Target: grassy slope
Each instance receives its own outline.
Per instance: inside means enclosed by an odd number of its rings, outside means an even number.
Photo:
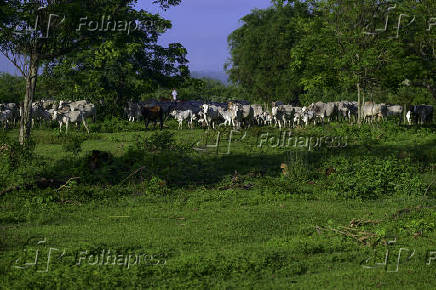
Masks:
[[[214,164],[197,170],[201,176],[215,175],[214,181],[184,186],[173,185],[170,196],[144,195],[144,186],[132,184],[113,188],[97,184],[89,185],[102,194],[97,198],[72,200],[73,204],[49,201],[32,197],[32,193],[23,191],[1,198],[1,231],[0,286],[7,288],[52,287],[63,288],[149,287],[176,288],[198,287],[205,288],[370,288],[374,287],[389,288],[427,289],[435,286],[436,261],[427,267],[427,251],[436,251],[436,241],[434,185],[425,196],[392,196],[371,201],[343,200],[323,195],[323,182],[297,187],[281,182],[279,163],[284,159],[283,150],[268,148],[256,148],[256,132],[250,132],[249,137],[232,145],[232,154],[217,157],[212,154],[198,157]],[[356,151],[352,148],[362,142],[379,143],[363,152],[376,156],[391,154],[405,154],[428,158],[423,164],[434,165],[435,139],[434,131],[409,129],[389,133],[380,128],[372,130],[373,134],[365,139],[352,139],[347,154],[362,152],[362,148]],[[53,145],[50,137],[55,133],[42,130],[35,133],[39,144],[36,151],[48,164],[86,156],[88,150],[96,149],[109,151],[121,158],[129,144],[133,144],[136,136],[144,132],[132,132],[99,134],[83,144],[84,153],[77,157],[63,151],[61,145]],[[98,254],[105,248],[123,255],[143,253],[165,255],[166,265],[135,265],[128,269],[123,266],[110,266],[74,265],[78,260],[77,254],[85,250]],[[390,254],[388,268],[364,269],[361,264],[374,253],[371,247],[332,230],[318,231],[315,226],[333,229],[349,225],[352,219],[376,220],[380,223],[361,226],[359,230],[378,234],[382,240],[375,246],[375,259],[367,263],[382,262],[387,247],[381,242],[397,236],[397,242],[389,246]],[[12,268],[16,259],[23,256],[23,247],[30,251],[39,248],[46,259],[49,246],[66,250],[66,255],[60,260],[51,261],[49,273],[38,273],[35,268],[20,270]],[[341,128],[303,130],[300,134],[323,135],[345,135]],[[181,142],[190,142],[204,134],[201,130],[177,132],[176,138]],[[409,262],[403,254],[398,272],[387,272],[394,270],[400,247],[416,250]],[[245,189],[231,181],[234,170],[239,170],[243,183],[253,185]],[[428,185],[433,181],[434,175],[427,171],[419,175]],[[249,175],[251,168],[265,171],[263,177]],[[414,225],[421,223],[416,228],[424,229],[422,235],[414,237]],[[35,245],[43,236],[48,239],[45,247]],[[68,175],[68,168],[57,167],[60,175]],[[41,260],[38,270],[43,270],[45,266]],[[128,172],[119,175],[127,176]]]

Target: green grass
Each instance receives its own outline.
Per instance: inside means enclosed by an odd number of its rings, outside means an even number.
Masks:
[[[214,288],[297,289],[336,288],[430,289],[435,287],[436,260],[427,265],[430,251],[436,251],[436,188],[435,181],[436,139],[435,128],[396,127],[389,123],[378,127],[356,128],[337,124],[295,131],[297,136],[349,136],[349,145],[344,148],[326,148],[307,153],[301,148],[274,148],[270,146],[257,147],[259,134],[268,131],[277,135],[277,130],[251,128],[243,139],[235,138],[227,155],[226,132],[218,148],[209,147],[206,151],[189,150],[188,144],[204,149],[216,136],[200,129],[178,131],[169,123],[175,139],[169,150],[152,149],[141,142],[155,132],[136,131],[136,126],[120,133],[95,133],[82,144],[82,150],[77,156],[65,150],[55,130],[34,130],[36,160],[29,165],[2,172],[0,182],[3,187],[12,187],[40,177],[66,180],[74,175],[81,178],[60,189],[18,189],[2,196],[0,219],[0,287],[7,289],[38,288],[80,289],[113,288]],[[99,265],[90,265],[87,259],[76,265],[81,257],[101,254],[104,249],[123,256],[145,254],[157,257],[139,265]],[[92,150],[110,151],[114,160],[94,171],[87,169],[87,158]],[[29,262],[39,248],[41,257],[37,265],[26,269],[13,268],[17,259]],[[55,248],[48,272],[43,272],[50,247]],[[382,263],[387,249],[390,255],[387,265],[371,269],[363,267]],[[400,248],[407,248],[401,256],[398,271],[394,273]],[[289,175],[282,174],[281,163],[289,164]],[[327,168],[335,170],[326,175]],[[396,243],[386,244],[395,238]],[[36,245],[45,238],[45,243]]]

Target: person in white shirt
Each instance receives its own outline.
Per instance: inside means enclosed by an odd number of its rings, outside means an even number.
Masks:
[[[176,102],[177,100],[177,92],[174,88],[172,91],[173,101]]]

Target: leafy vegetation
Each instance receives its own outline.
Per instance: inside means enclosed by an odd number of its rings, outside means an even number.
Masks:
[[[367,100],[405,104],[435,104],[436,97],[434,69],[435,65],[434,44],[435,30],[428,27],[428,21],[436,11],[435,1],[361,1],[356,5],[353,1],[322,0],[318,1],[273,1],[274,6],[264,10],[256,10],[242,18],[243,25],[229,36],[228,41],[231,52],[231,59],[226,66],[231,79],[235,84],[239,84],[258,100],[297,102],[308,104],[318,101],[356,100],[359,88]],[[397,23],[403,16],[404,23]]]
[[[435,283],[425,278],[433,272],[433,265],[427,266],[430,241],[435,238],[434,205],[436,195],[434,177],[436,135],[434,127],[399,127],[393,122],[374,127],[332,123],[322,127],[310,127],[294,131],[297,136],[349,136],[348,146],[337,148],[320,148],[309,152],[306,148],[288,148],[258,147],[258,135],[264,130],[274,133],[272,128],[251,128],[244,139],[235,138],[228,156],[226,142],[210,150],[205,146],[215,139],[217,132],[198,130],[176,130],[177,124],[172,120],[163,132],[137,131],[134,125],[113,133],[93,133],[85,140],[75,143],[81,135],[67,137],[57,134],[57,128],[35,130],[34,137],[37,142],[31,163],[17,163],[16,169],[9,168],[8,155],[2,154],[0,188],[11,189],[2,195],[0,219],[2,223],[0,245],[3,253],[0,263],[2,285],[9,288],[41,286],[84,287],[197,287],[234,287],[279,288],[291,284],[303,288],[328,285],[345,288],[407,285],[418,288],[431,288]],[[155,258],[142,265],[91,265],[90,255],[101,255],[103,250],[122,255],[146,254]],[[38,248],[45,259],[50,247],[66,252],[63,257],[52,261],[48,272],[43,272],[45,265],[42,260],[35,267],[21,270],[13,267],[18,258],[26,259],[23,248],[34,254]],[[402,257],[399,266],[400,277],[386,271],[395,271],[397,255],[400,248],[415,250],[413,258]],[[81,151],[73,158],[65,142],[80,144]],[[386,267],[375,267],[382,262],[387,248],[391,253]],[[89,255],[77,265],[80,253],[88,250]],[[378,143],[362,142],[362,135]],[[45,236],[47,243],[37,245]],[[288,164],[286,173],[281,164]],[[166,264],[156,264],[158,259]]]

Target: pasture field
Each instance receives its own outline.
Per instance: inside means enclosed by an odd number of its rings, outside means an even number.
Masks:
[[[393,121],[375,125],[353,125],[338,123],[289,131],[270,128],[250,128],[242,131],[189,129],[179,131],[174,120],[162,131],[143,131],[143,124],[118,121],[90,124],[91,135],[71,131],[69,136],[60,135],[56,128],[41,128],[33,130],[34,150],[26,151],[13,144],[18,132],[14,129],[0,137],[5,145],[0,153],[0,200],[0,288],[7,289],[41,288],[48,289],[151,288],[302,289],[335,288],[430,289],[436,287],[436,126],[400,126]]]

